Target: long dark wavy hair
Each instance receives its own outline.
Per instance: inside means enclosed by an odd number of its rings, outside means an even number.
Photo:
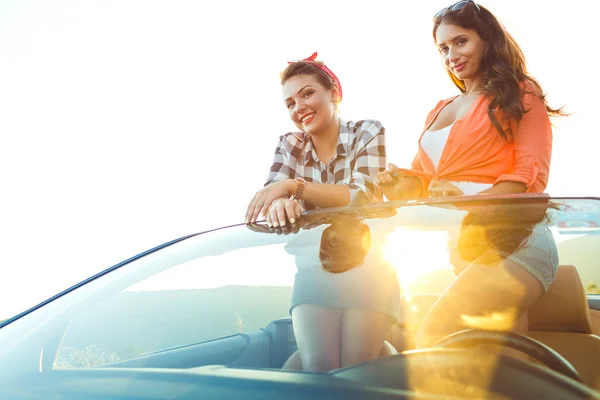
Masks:
[[[514,39],[491,12],[482,6],[470,2],[466,6],[456,11],[449,9],[440,17],[434,19],[433,38],[437,42],[437,31],[440,24],[446,24],[459,26],[465,29],[475,30],[479,35],[486,45],[482,65],[483,71],[481,92],[492,99],[489,105],[488,114],[493,124],[503,139],[508,139],[508,135],[501,126],[494,114],[494,110],[498,109],[507,116],[519,122],[527,111],[524,107],[522,99],[524,94],[529,93],[538,97],[543,100],[549,116],[559,116],[566,115],[561,108],[555,109],[549,107],[545,99],[545,95],[538,81],[527,73],[525,58],[521,49]],[[465,84],[447,69],[448,76],[463,94],[466,90]],[[529,84],[524,87],[533,87],[533,91],[522,91],[522,83]]]
[[[462,221],[458,243],[458,249],[462,259],[472,262],[476,260],[483,264],[492,264],[519,250],[530,237],[536,225],[543,221],[549,221],[547,210],[554,207],[547,201],[535,202],[537,203],[491,205],[469,212]]]
[[[371,245],[371,233],[369,227],[360,221],[352,218],[346,218],[342,217],[332,219],[331,225],[323,231],[321,239],[319,256],[322,263],[323,268],[330,273],[343,273],[359,265],[363,262],[366,255]]]

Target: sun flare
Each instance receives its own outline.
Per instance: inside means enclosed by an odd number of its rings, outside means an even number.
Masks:
[[[447,231],[427,231],[398,227],[389,234],[383,246],[383,253],[386,259],[396,268],[399,281],[404,295],[409,297],[414,291],[416,284],[428,280],[435,272],[452,268],[449,261],[449,252],[448,248],[449,238]]]

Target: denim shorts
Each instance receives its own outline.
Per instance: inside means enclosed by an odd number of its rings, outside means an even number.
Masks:
[[[319,246],[321,235],[326,226],[321,226],[308,231],[304,231],[286,246],[286,251],[295,256],[297,271],[294,282],[290,310],[290,315],[295,306],[309,304],[332,308],[365,310],[387,314],[395,320],[398,319],[400,307],[400,288],[395,269],[378,250],[379,246],[374,246],[366,255],[361,264],[342,273],[331,273],[325,270],[319,257]],[[383,231],[373,230],[374,234],[385,235]],[[374,242],[380,242],[383,238],[375,238]]]

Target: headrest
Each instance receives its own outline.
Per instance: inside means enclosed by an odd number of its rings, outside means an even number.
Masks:
[[[552,331],[586,333],[592,333],[590,313],[587,299],[584,288],[576,268],[571,265],[561,265],[558,269],[556,277],[546,293],[529,309],[529,331]]]

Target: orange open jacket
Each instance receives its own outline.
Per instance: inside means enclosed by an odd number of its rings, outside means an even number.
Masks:
[[[430,179],[444,179],[454,181],[465,181],[494,184],[503,181],[523,182],[527,187],[527,192],[544,193],[548,180],[552,149],[552,127],[543,100],[531,93],[525,93],[523,97],[524,113],[521,121],[517,123],[514,118],[505,118],[500,111],[495,114],[500,124],[509,137],[508,141],[502,138],[492,123],[488,115],[489,98],[480,95],[467,113],[455,121],[450,132],[438,166],[438,170],[434,171],[433,165],[419,143],[418,153],[412,163],[412,169],[398,169],[406,174],[420,177],[426,194]],[[428,129],[442,109],[457,97],[439,101],[435,108],[429,113],[422,134]],[[525,85],[530,92],[535,90],[531,85]]]

